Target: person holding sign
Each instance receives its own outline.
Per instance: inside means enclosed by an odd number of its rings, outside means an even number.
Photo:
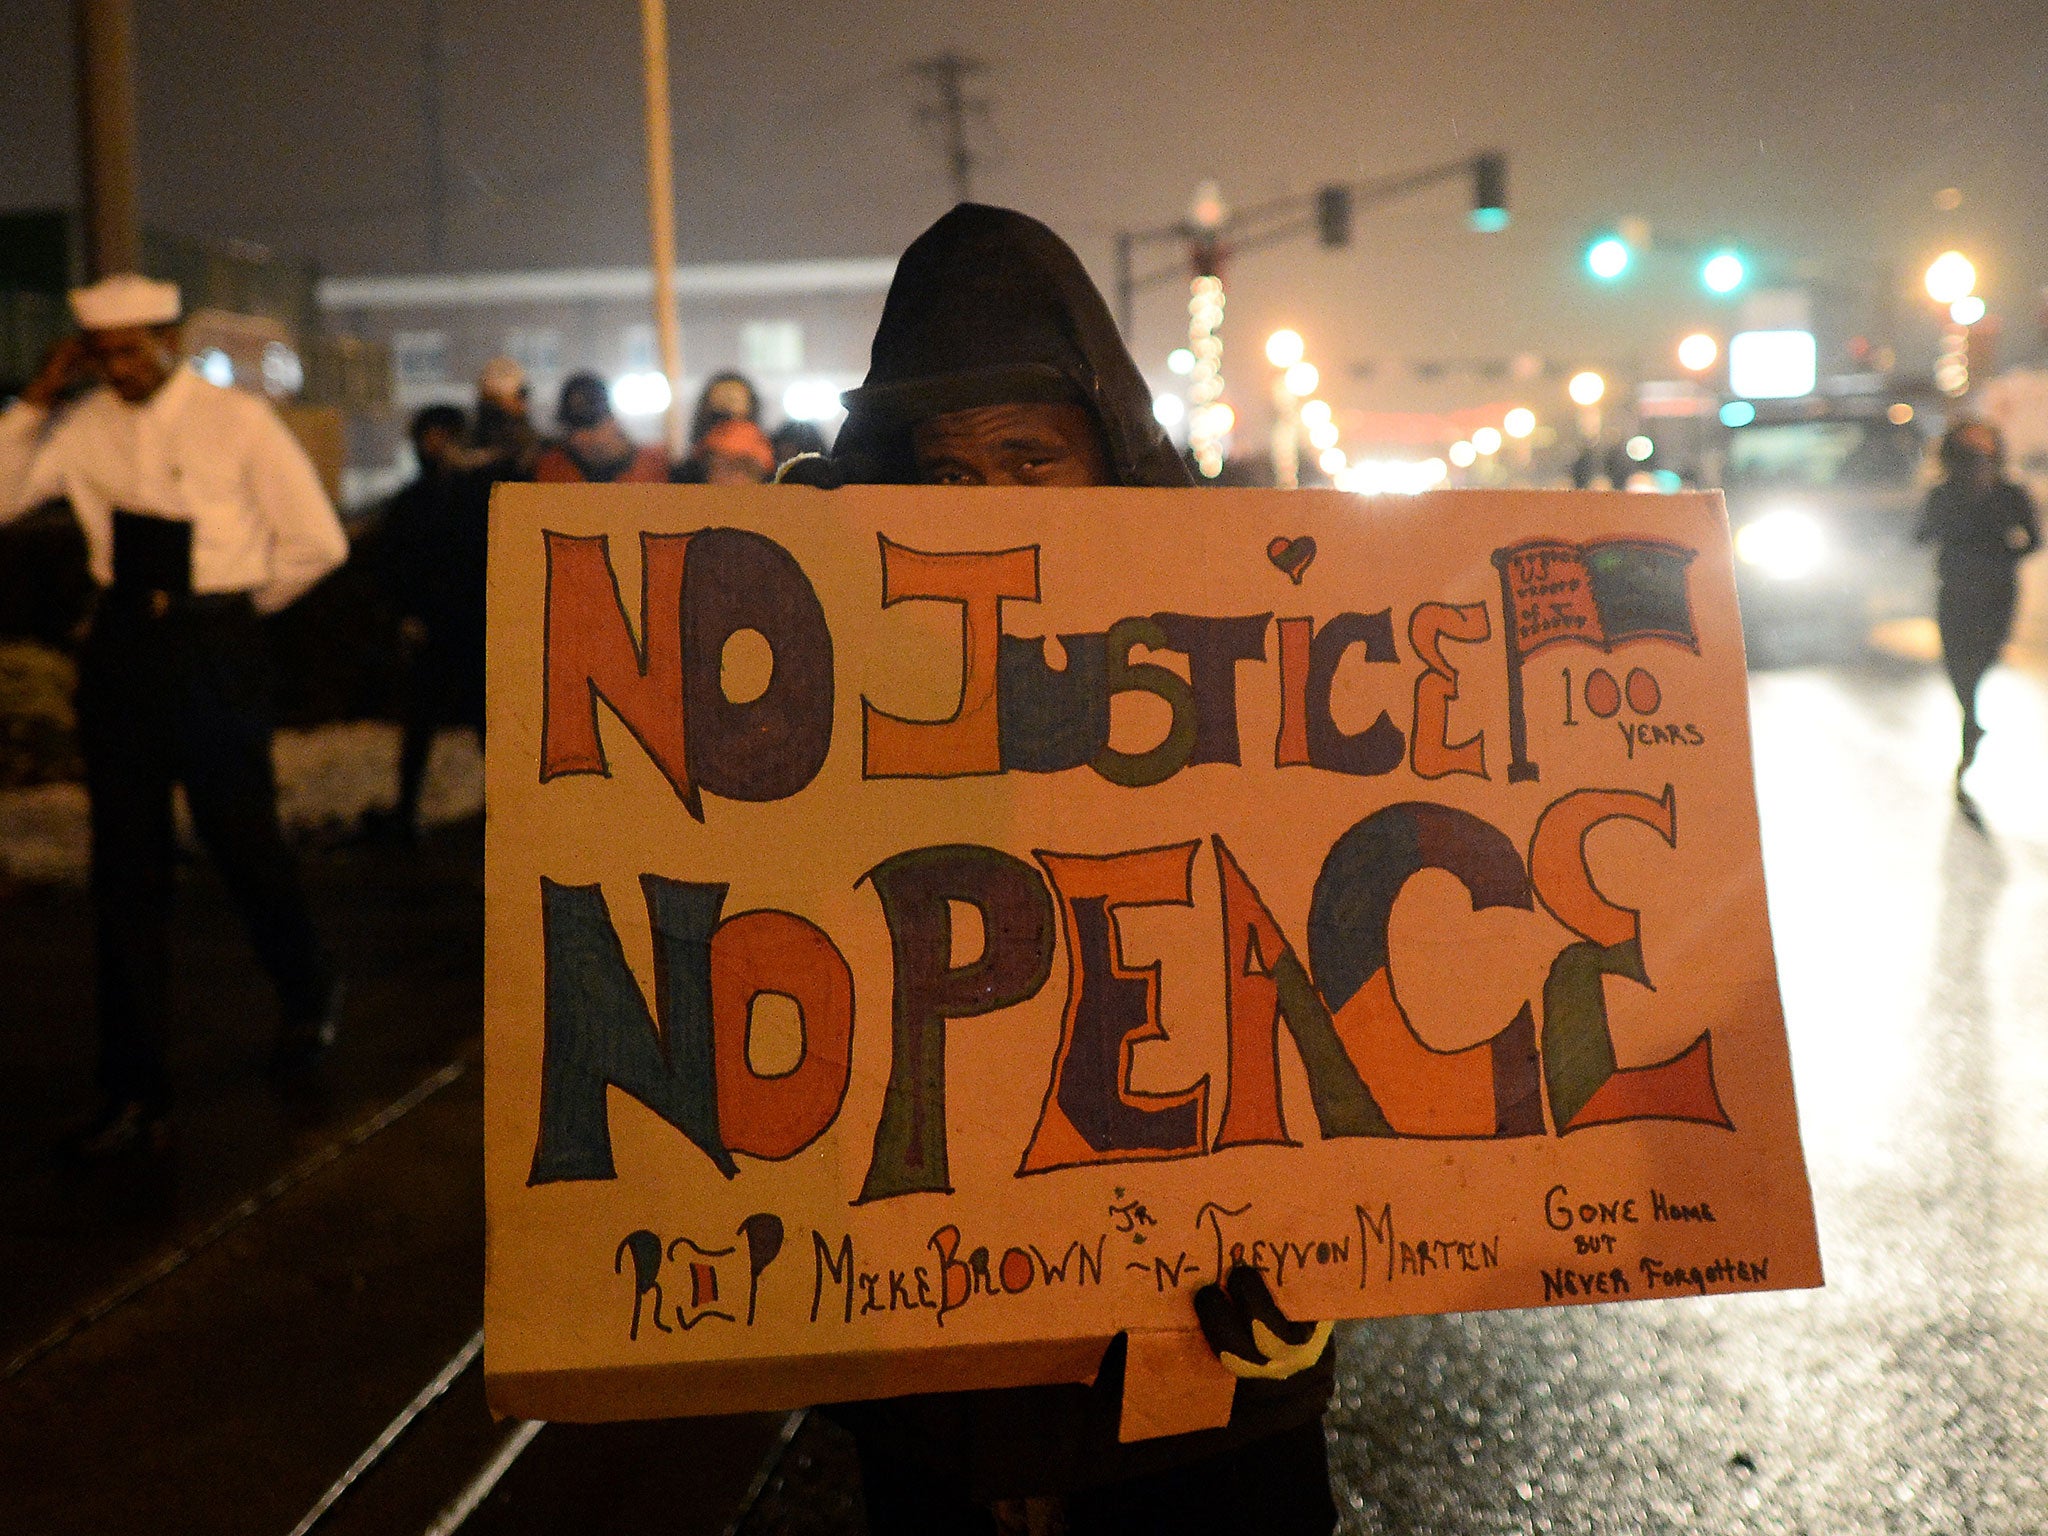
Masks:
[[[1123,1445],[1117,1436],[1125,1363],[1123,1341],[1112,1344],[1094,1383],[927,1395],[839,1406],[829,1411],[853,1432],[859,1446],[870,1527],[876,1534],[1015,1530],[1228,1532],[1325,1533],[1335,1527],[1321,1418],[1333,1384],[1328,1324],[1291,1323],[1278,1311],[1259,1272],[1243,1267],[1197,1294],[1195,1320],[1238,1383],[1227,1427]],[[1187,469],[1153,416],[1151,394],[1077,256],[1044,224],[1009,210],[963,203],[939,220],[905,251],[886,302],[865,383],[845,396],[849,414],[830,455],[804,455],[783,467],[782,481],[826,488],[855,484],[1033,487],[1189,486]]]

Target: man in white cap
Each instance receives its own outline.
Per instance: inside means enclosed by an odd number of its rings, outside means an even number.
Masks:
[[[338,990],[321,953],[293,861],[278,826],[260,617],[286,607],[346,559],[346,538],[308,458],[272,410],[255,396],[210,384],[180,361],[177,288],[125,273],[70,293],[81,332],[58,344],[19,400],[0,413],[0,521],[64,496],[83,527],[99,596],[81,657],[78,708],[91,802],[102,1113],[74,1149],[97,1159],[168,1145],[170,1092],[163,1057],[169,981],[168,922],[174,879],[172,785],[183,783],[196,829],[215,859],[282,1002],[275,1068],[289,1076],[310,1073],[333,1038]]]

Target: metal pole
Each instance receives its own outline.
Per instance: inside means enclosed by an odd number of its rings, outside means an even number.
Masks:
[[[81,193],[88,275],[94,279],[116,272],[139,270],[142,261],[138,198],[137,120],[134,27],[129,0],[75,0]]]
[[[682,382],[681,332],[675,292],[676,251],[671,133],[666,0],[641,0],[645,86],[648,192],[655,319],[662,369],[668,380],[671,398],[666,417],[666,439],[671,459],[680,459],[686,451],[684,407],[680,397]]]

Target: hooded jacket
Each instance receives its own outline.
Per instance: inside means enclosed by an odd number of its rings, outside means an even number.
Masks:
[[[783,480],[818,485],[917,483],[910,435],[915,424],[950,412],[1013,403],[1077,403],[1093,410],[1115,482],[1123,486],[1188,487],[1192,478],[1153,414],[1152,397],[1091,280],[1072,250],[1041,222],[1007,209],[961,203],[918,238],[899,262],[872,348],[871,368],[863,385],[844,396],[849,412],[831,455],[796,459],[783,468]],[[1334,1349],[1296,1378],[1240,1381],[1229,1427],[1125,1445],[1117,1441],[1126,1345],[1112,1341],[1095,1383],[933,1394],[835,1406],[828,1411],[873,1451],[921,1470],[948,1491],[980,1499],[1061,1493],[1186,1465],[1319,1418],[1332,1390]]]
[[[1191,477],[1154,416],[1152,394],[1124,345],[1106,305],[1074,252],[1043,223],[1012,210],[963,202],[937,221],[906,250],[895,273],[872,348],[870,370],[863,384],[843,397],[849,413],[827,462],[790,478],[836,483],[905,484],[917,481],[911,445],[912,427],[937,415],[1003,403],[1075,403],[1090,408],[1098,423],[1115,483],[1127,486],[1186,487]]]

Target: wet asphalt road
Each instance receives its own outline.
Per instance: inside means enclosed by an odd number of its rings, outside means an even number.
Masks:
[[[1934,670],[1880,661],[1760,674],[1753,688],[1767,863],[1803,1121],[1830,1284],[1819,1292],[1391,1322],[1349,1329],[1329,1424],[1343,1527],[1350,1532],[2040,1532],[2048,1521],[2048,888],[2048,676],[2005,669],[1985,685],[1986,742],[1963,808],[1951,793],[1953,702]],[[75,892],[0,896],[1,1060],[0,1340],[9,1359],[44,1350],[0,1384],[0,1529],[285,1532],[476,1327],[478,1278],[475,849],[456,838],[431,845],[424,860],[341,849],[311,858],[315,896],[367,990],[329,1102],[280,1106],[252,1073],[263,1038],[261,995],[204,875],[187,882],[186,962],[207,983],[184,1022],[185,1133],[174,1178],[137,1190],[68,1182],[36,1152],[59,1116],[84,1102],[82,938]],[[463,1529],[479,1533],[608,1528],[721,1531],[735,1515],[752,1535],[860,1531],[847,1445],[820,1421],[805,1422],[756,1503],[740,1509],[777,1426],[763,1419],[541,1432]],[[472,1367],[319,1529],[422,1533],[508,1440],[486,1417]],[[207,1246],[83,1328],[80,1308],[212,1231]],[[381,1110],[452,1065],[460,1068],[398,1118],[351,1143]],[[225,1233],[220,1220],[253,1194],[259,1202]]]
[[[2048,927],[2048,696],[2041,677],[2001,672],[1984,687],[1990,735],[1968,780],[1976,821],[1952,797],[1954,701],[1935,673],[1880,664],[1856,672],[1789,671],[1759,675],[1752,690],[1766,859],[1805,1142],[1815,1187],[1828,1287],[1818,1292],[1413,1321],[1356,1329],[1345,1342],[1337,1401],[1329,1415],[1347,1531],[1394,1532],[2036,1533],[2048,1527]]]

